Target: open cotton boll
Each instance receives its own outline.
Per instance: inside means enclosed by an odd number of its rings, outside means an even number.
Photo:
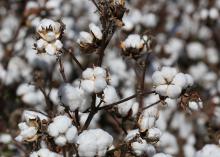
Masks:
[[[185,88],[188,84],[187,85],[187,80],[185,74],[181,73],[179,73],[176,75],[175,76],[172,81],[172,83],[181,87],[181,88]]]
[[[153,80],[155,85],[159,85],[166,84],[166,81],[163,76],[161,72],[159,71],[155,71],[157,72],[154,72],[152,76],[152,80]]]
[[[138,142],[135,142],[131,143],[132,150],[133,150],[136,155],[140,156],[144,154],[146,154],[150,156],[154,155],[156,152],[156,151],[153,145],[147,144],[148,143],[144,140],[140,139],[142,141]]]
[[[94,79],[94,72],[93,68],[88,68],[82,72],[82,78],[85,79]]]
[[[133,139],[134,137],[139,136],[140,132],[139,134],[139,129],[135,129],[133,130],[129,130],[128,133],[125,138],[125,142],[126,140],[127,142]]]
[[[212,144],[206,144],[201,150],[197,151],[195,157],[219,157],[220,151],[220,150],[219,146]]]
[[[154,157],[173,157],[171,155],[162,153],[158,153],[153,156]]]
[[[159,139],[160,138],[162,134],[160,130],[161,129],[155,128],[150,128],[148,131],[148,135],[146,136],[150,139]]]
[[[81,43],[89,44],[92,44],[93,40],[93,37],[90,33],[82,31],[83,32],[80,32],[78,41],[76,41],[80,44]]]
[[[103,94],[104,92],[104,98],[103,99],[106,105],[107,104],[108,104],[118,101],[119,98],[115,88],[113,86],[109,86],[109,85],[104,89]]]
[[[141,38],[140,35],[136,34],[133,34],[129,35],[123,43],[126,49],[127,48],[134,48],[139,49],[143,48],[144,42]]]
[[[60,115],[62,116],[58,116],[54,118],[53,122],[56,126],[60,133],[65,133],[67,130],[71,125],[72,124],[72,120],[68,117],[64,115]]]
[[[77,135],[77,128],[74,126],[73,126],[69,128],[65,134],[66,138],[69,143],[71,143],[75,142]]]
[[[107,84],[105,78],[101,77],[99,77],[95,79],[94,84],[94,89],[95,93],[100,93],[101,92],[106,88]]]
[[[62,146],[66,145],[67,141],[68,140],[64,137],[66,136],[61,135],[55,138],[55,142],[58,146]]]
[[[201,101],[200,102],[190,101],[188,104],[189,108],[194,111],[197,111],[203,108],[203,105]]]
[[[90,80],[82,80],[81,83],[81,88],[87,92],[87,93],[91,93],[94,92],[94,81]]]
[[[202,44],[198,42],[192,42],[188,44],[186,50],[187,48],[187,55],[188,55],[190,59],[201,59],[205,57],[205,50]]]
[[[9,144],[12,140],[12,136],[9,134],[4,133],[0,134],[0,143],[7,144]]]
[[[60,99],[61,103],[69,107],[71,111],[76,111],[74,110],[78,109],[83,112],[84,111],[89,107],[91,99],[90,96],[85,93],[82,89],[78,88],[76,88],[70,84],[64,84],[62,85],[61,85],[58,91],[58,95]],[[87,80],[83,80],[82,85],[83,83],[82,87],[84,87],[84,83],[83,82]],[[85,86],[85,88],[88,88],[88,86]],[[86,100],[83,99],[87,98],[86,99]],[[93,87],[94,89],[94,86]]]
[[[20,84],[17,89],[16,91],[16,95],[21,96],[27,93],[35,91],[35,86],[31,85],[27,83],[22,83],[24,84]]]
[[[82,132],[79,136],[77,140],[77,144],[79,145],[78,150],[79,156],[88,156],[88,157],[97,155],[104,156],[108,148],[109,148],[112,146],[113,140],[112,136],[103,130],[101,129],[89,129],[91,130],[86,130]]]
[[[35,111],[31,111],[25,110],[24,111],[22,115],[22,119],[26,121],[27,122],[29,122],[29,120],[38,119],[42,121],[44,120],[47,121],[48,119],[49,118],[45,115],[41,113]]]
[[[173,85],[169,85],[167,88],[167,96],[172,99],[174,99],[178,98],[182,91],[182,88],[179,86]]]
[[[178,145],[176,139],[176,137],[170,133],[168,132],[164,132],[160,139],[160,146],[164,153],[171,154],[171,155],[175,155],[177,154],[179,150]]]
[[[156,118],[154,117],[145,116],[141,115],[139,118],[138,123],[139,129],[140,127],[140,132],[144,132],[149,129],[154,127],[155,126]]]
[[[45,148],[41,148],[40,150],[33,152],[30,154],[30,157],[62,157],[62,155],[56,153],[49,150],[50,149]]]
[[[97,77],[101,77],[105,78],[107,75],[106,70],[104,68],[100,67],[95,67],[94,70],[94,76]]]
[[[57,137],[59,135],[59,131],[55,123],[52,123],[48,126],[47,130],[49,135],[53,137]]]
[[[164,78],[166,81],[171,82],[176,74],[177,74],[177,70],[174,68],[168,67],[164,67],[161,69],[161,73]]]
[[[168,85],[160,85],[155,88],[156,93],[157,93],[162,96],[167,96],[167,91]]]
[[[99,27],[97,26],[93,23],[91,23],[90,25],[89,23],[89,28],[90,30],[97,39],[101,40],[103,35]]]
[[[209,11],[209,17],[214,20],[215,20],[219,18],[219,13],[218,9],[213,7],[213,9],[212,7]]]

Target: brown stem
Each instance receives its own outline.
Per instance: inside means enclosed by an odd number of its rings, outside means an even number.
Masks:
[[[59,63],[60,68],[59,69],[61,75],[65,83],[67,83],[67,81],[64,69],[63,63],[61,58],[60,55],[57,59],[57,60]]]
[[[86,69],[82,66],[82,65],[74,55],[71,49],[63,48],[63,50],[69,54],[70,54],[70,55],[73,60],[79,67],[82,71]]]
[[[95,105],[96,105],[96,94],[93,94],[92,99],[91,110],[85,123],[80,132],[82,132],[82,131],[87,129],[91,122],[94,116],[98,111],[98,110]]]

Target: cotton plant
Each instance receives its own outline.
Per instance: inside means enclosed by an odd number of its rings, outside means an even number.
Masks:
[[[216,0],[210,2],[185,0],[183,5],[183,1],[161,1],[144,3],[140,0],[133,1],[117,0],[94,0],[90,1],[84,0],[58,1],[50,0],[46,1],[38,0],[19,3],[13,3],[13,7],[9,7],[9,1],[0,2],[0,97],[2,108],[0,142],[0,152],[5,156],[43,156],[64,157],[125,156],[170,157],[175,156],[191,157],[196,156],[217,156],[219,144],[220,102],[219,72],[218,37],[220,2]]]

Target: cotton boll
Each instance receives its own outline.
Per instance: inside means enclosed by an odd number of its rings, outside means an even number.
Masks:
[[[80,43],[91,44],[92,44],[93,40],[93,37],[90,33],[82,31],[83,32],[80,32],[79,38],[77,42],[80,44]]]
[[[58,92],[58,96],[59,96],[61,101],[64,105],[69,106],[69,107],[71,111],[76,111],[74,110],[79,109],[81,111],[85,111],[85,109],[87,109],[90,104],[91,99],[82,89],[73,87],[72,85],[68,84],[64,84],[59,88]],[[86,100],[82,100],[85,98],[87,98]],[[83,83],[85,81],[84,79]]]
[[[155,128],[150,128],[148,131],[148,136],[146,136],[150,139],[159,139],[160,138],[162,134],[160,130],[161,129]]]
[[[97,26],[93,23],[89,24],[89,27],[94,36],[98,39],[101,40],[103,35],[102,34],[102,33],[99,27]]]
[[[136,34],[131,34],[131,36],[130,34],[124,42],[125,48],[134,48],[139,49],[143,48],[144,41],[141,39],[140,35]]]
[[[185,77],[187,81],[188,86],[192,86],[194,83],[194,81],[191,75],[187,74],[185,74]]]
[[[141,141],[139,142],[135,142],[131,143],[132,150],[133,150],[136,155],[140,156],[144,154],[148,154],[150,156],[154,155],[156,152],[155,148],[153,148],[155,147],[151,145],[146,143],[146,141],[141,139]]]
[[[82,132],[79,136],[77,140],[77,144],[79,145],[78,150],[80,156],[95,156],[96,154],[105,155],[108,147],[109,149],[112,145],[113,140],[112,136],[108,134],[108,133],[101,129],[89,129],[91,130],[86,130]]]
[[[208,157],[206,156],[214,157],[218,157],[220,153],[220,149],[219,146],[212,144],[206,144],[201,150],[197,151],[195,157]]]
[[[75,126],[73,126],[69,128],[65,134],[66,138],[69,143],[73,143],[75,140],[77,136],[77,130]]]
[[[125,141],[129,141],[133,139],[134,137],[139,136],[140,132],[139,134],[139,129],[135,129],[133,130],[129,130],[127,136],[125,137]]]
[[[67,143],[67,139],[65,138],[66,137],[61,135],[55,138],[55,143],[59,146],[63,146]]]
[[[70,125],[71,127],[72,122],[70,118],[64,115],[65,116],[58,116],[54,118],[54,123],[56,126],[60,133],[65,133],[69,127]]]
[[[94,92],[94,81],[90,80],[82,80],[81,84],[81,88],[87,92],[87,93],[91,93]]]
[[[181,88],[185,88],[188,84],[187,85],[187,80],[185,76],[186,75],[182,73],[178,73],[174,78],[172,82],[172,83],[181,87]]]
[[[195,156],[195,151],[196,153],[194,146],[189,144],[185,144],[187,145],[184,145],[183,149],[185,157],[190,157]]]
[[[94,70],[92,68],[88,68],[82,72],[82,78],[85,79],[94,79]]]
[[[158,153],[153,156],[154,157],[173,157],[171,155],[162,153]]]
[[[219,62],[219,58],[218,51],[214,48],[207,48],[206,50],[207,58],[208,62],[212,64],[217,64]]]
[[[38,130],[34,127],[30,127],[26,128],[26,129],[21,131],[20,135],[24,138],[31,138],[36,135],[37,131]]]
[[[20,84],[17,89],[16,91],[16,95],[21,96],[27,93],[32,92],[35,90],[35,86],[25,83],[21,84]]]
[[[203,108],[202,102],[200,102],[190,101],[188,105],[191,110],[196,111],[197,111]]]
[[[109,86],[109,85],[104,89],[103,94],[104,92],[104,99],[103,99],[105,102],[105,104],[108,104],[118,101],[119,98],[117,93],[114,87],[113,86]]]
[[[106,87],[107,85],[106,81],[103,77],[99,77],[95,79],[94,84],[94,89],[95,93],[99,93],[103,91]]]
[[[219,12],[217,8],[211,8],[209,12],[209,15],[211,19],[215,19],[214,20],[219,18]]]
[[[177,74],[177,70],[174,68],[167,67],[163,67],[161,70],[161,72],[162,76],[167,80],[165,81],[171,82],[176,74]]]
[[[94,70],[94,76],[97,77],[101,77],[105,78],[107,74],[105,69],[100,67],[95,67]]]
[[[162,96],[167,96],[167,91],[168,85],[159,85],[161,86],[157,86],[155,90],[156,92],[157,93]]]
[[[153,73],[152,78],[153,82],[155,85],[159,85],[166,84],[166,82],[161,72],[159,71],[157,71]]]
[[[188,55],[190,59],[201,59],[205,57],[205,53],[204,48],[202,44],[198,42],[192,42],[188,44],[186,50],[187,48],[187,55]]]
[[[51,56],[56,54],[56,47],[51,44],[49,44],[45,47],[45,52],[46,50],[47,54],[51,55]]]
[[[138,124],[141,132],[145,132],[146,130],[154,127],[155,126],[156,118],[155,117],[143,116],[144,115],[140,116],[139,121],[138,119]]]
[[[38,41],[37,39],[36,45],[37,49],[41,51],[44,51],[42,50],[46,47],[47,43],[45,40],[41,39],[39,39]]]
[[[0,135],[0,143],[7,144],[9,144],[12,140],[12,136],[8,134],[4,133],[3,133],[1,134]]]
[[[173,85],[169,85],[167,88],[167,95],[168,97],[173,99],[178,98],[182,91],[181,87],[179,86]]]
[[[166,153],[173,155],[177,154],[179,150],[177,142],[175,136],[174,136],[168,132],[164,132],[160,139],[160,146],[162,150]]]
[[[59,130],[56,125],[56,124],[53,123],[49,125],[47,130],[49,135],[53,137],[57,137],[59,134]]]

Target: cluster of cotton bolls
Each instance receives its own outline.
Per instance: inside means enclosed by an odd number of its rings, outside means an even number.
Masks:
[[[105,69],[101,67],[96,67],[92,68],[88,68],[84,71],[83,71],[82,75],[81,86],[86,92],[91,93],[99,93],[101,92],[107,87],[108,75]]]
[[[60,146],[62,146],[66,145],[67,141],[68,143],[72,143],[76,140],[77,136],[77,129],[76,127],[72,125],[72,120],[68,117],[64,115],[62,116],[58,116],[54,118],[52,123],[49,124],[48,129],[48,134],[53,137],[56,144]]]
[[[47,121],[48,119],[48,117],[40,113],[31,111],[24,111],[23,114],[23,118],[25,121],[18,124],[20,131],[19,135],[14,139],[19,142],[32,141],[36,141],[38,137],[38,134],[37,134],[40,127],[38,121],[38,120],[43,121],[43,120]]]
[[[160,0],[156,1],[130,0],[112,0],[106,5],[104,0],[96,0],[92,1],[84,0],[30,0],[28,1],[0,1],[0,102],[2,107],[0,122],[0,152],[5,156],[28,156],[32,157],[91,156],[118,156],[118,154],[130,156],[169,157],[175,156],[188,157],[218,157],[220,153],[219,149],[220,141],[220,90],[219,67],[220,61],[219,50],[220,40],[219,36],[220,14],[220,0],[209,1],[205,0],[195,1],[188,0],[168,1]],[[44,147],[39,145],[44,142]]]
[[[179,97],[183,90],[193,85],[193,78],[188,74],[178,73],[176,69],[174,68],[166,67],[164,67],[160,70],[162,71],[157,71],[153,73],[152,77],[155,88],[156,93],[157,93],[162,96],[172,98],[174,99]]]
[[[47,54],[51,55],[54,55],[58,53],[62,49],[63,45],[61,41],[59,39],[62,33],[62,28],[61,24],[50,19],[44,19],[40,21],[40,23],[37,28],[37,33],[39,34],[40,38],[36,43],[36,48],[39,52],[43,52],[44,50]]]
[[[109,150],[113,145],[113,137],[105,131],[101,129],[89,129],[91,130],[86,130],[82,132],[79,136],[77,140],[78,148],[78,152],[80,156],[97,156],[95,155],[101,156],[105,156],[107,150]]]

